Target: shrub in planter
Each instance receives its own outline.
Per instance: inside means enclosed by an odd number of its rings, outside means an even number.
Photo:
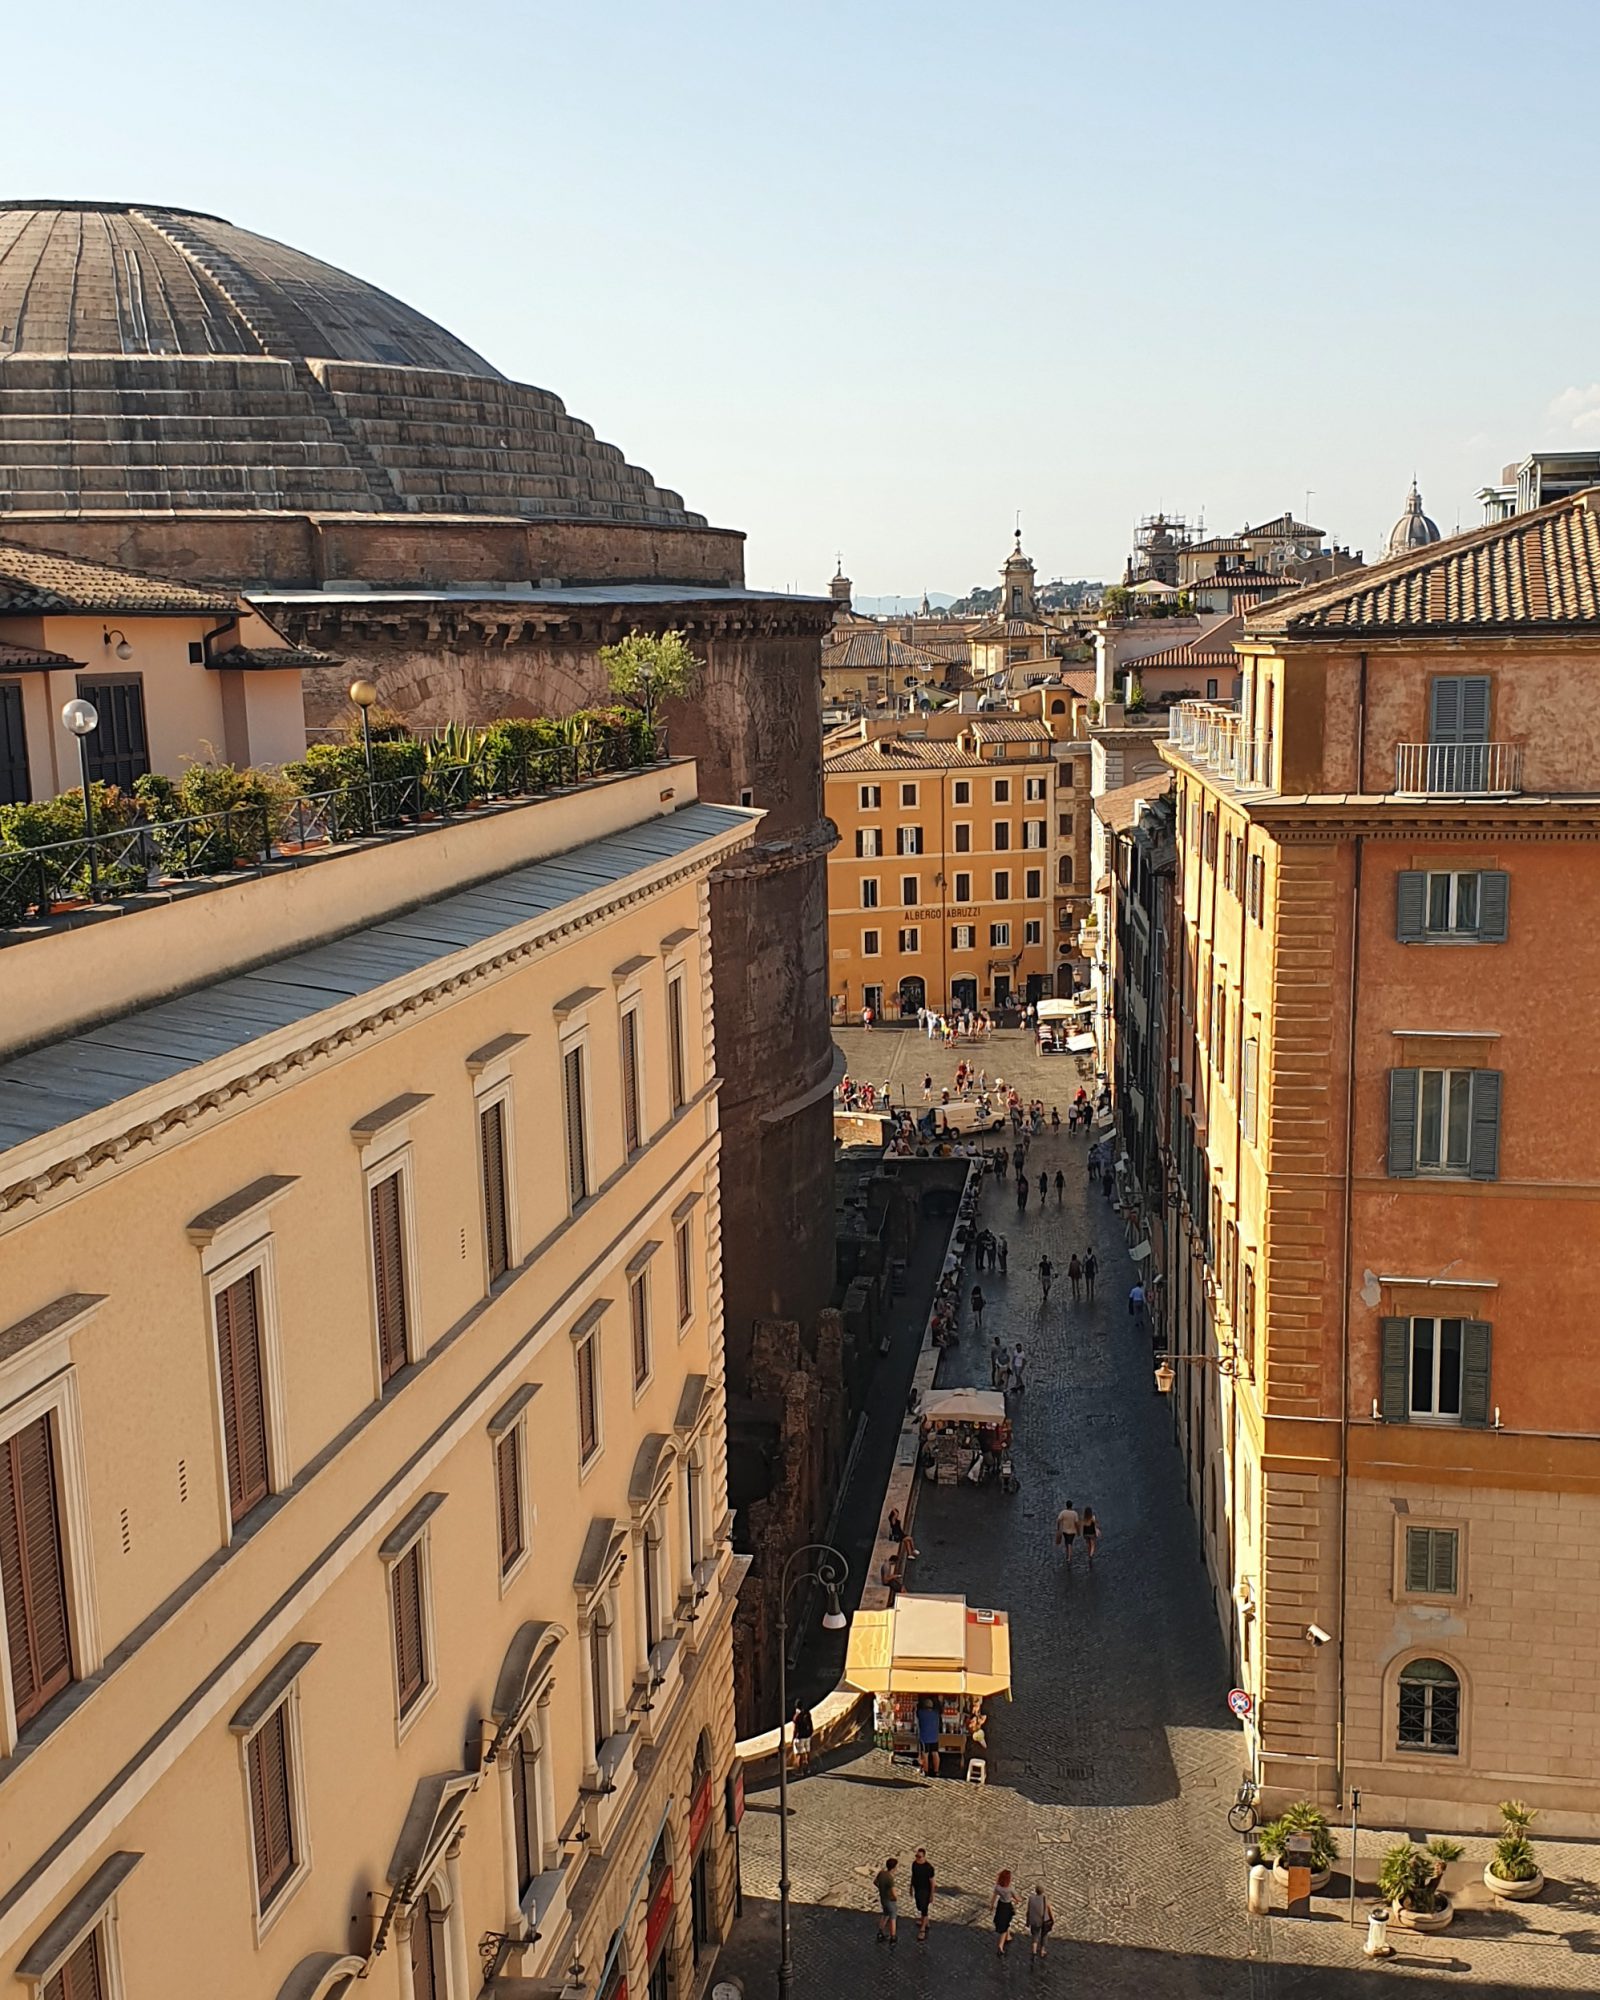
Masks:
[[[1327,1816],[1311,1802],[1302,1800],[1290,1805],[1276,1818],[1259,1829],[1256,1838],[1263,1856],[1277,1865],[1282,1865],[1287,1839],[1291,1836],[1307,1835],[1311,1842],[1311,1869],[1314,1876],[1327,1875],[1338,1858],[1337,1844]]]
[[[135,796],[152,828],[155,856],[165,874],[182,876],[223,872],[242,862],[258,862],[282,836],[291,819],[297,787],[279,772],[195,762],[175,781],[152,773],[136,781]]]
[[[1402,1924],[1425,1929],[1442,1929],[1452,1919],[1453,1907],[1439,1887],[1446,1864],[1459,1859],[1464,1851],[1458,1842],[1437,1838],[1421,1849],[1409,1841],[1399,1842],[1386,1853],[1378,1877],[1378,1889]]]
[[[44,800],[0,807],[0,853],[60,849],[5,867],[0,921],[19,922],[36,901],[47,913],[50,902],[89,896],[92,886],[81,788]],[[115,833],[134,821],[139,812],[134,800],[116,787],[94,780],[90,790],[97,836]],[[114,894],[144,885],[145,869],[135,863],[118,863],[104,846],[97,845],[98,876],[102,894]]]
[[[372,742],[372,770],[376,797],[368,797],[366,754],[361,743],[320,743],[310,746],[304,759],[285,767],[285,776],[306,795],[334,795],[338,836],[347,837],[371,831],[375,819],[378,825],[396,824],[418,810],[426,754],[424,745],[410,737]]]
[[[1544,1878],[1528,1831],[1537,1812],[1519,1800],[1505,1800],[1498,1806],[1502,1819],[1502,1833],[1496,1841],[1492,1857],[1485,1870],[1485,1883],[1495,1894],[1511,1900],[1527,1900],[1539,1895],[1544,1885]]]
[[[485,751],[495,790],[506,794],[552,790],[564,780],[563,736],[555,719],[543,717],[504,718],[489,725],[485,733]]]

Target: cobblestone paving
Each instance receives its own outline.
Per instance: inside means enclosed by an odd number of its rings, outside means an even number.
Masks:
[[[1223,1818],[1241,1771],[1241,1737],[1224,1712],[1228,1668],[1161,1404],[1152,1387],[1148,1339],[1127,1326],[1128,1266],[1121,1227],[1085,1181],[1085,1140],[1047,1132],[1030,1150],[1028,1172],[1066,1170],[1066,1196],[1017,1214],[1012,1184],[989,1182],[984,1221],[1010,1238],[1009,1274],[981,1276],[989,1304],[982,1341],[967,1325],[942,1379],[986,1383],[988,1335],[1022,1340],[1029,1356],[1027,1393],[1013,1400],[1020,1493],[922,1486],[917,1505],[912,1590],[955,1590],[1012,1614],[1014,1701],[992,1709],[988,1786],[922,1780],[867,1744],[849,1747],[791,1791],[792,1932],[797,2000],[888,1994],[939,2000],[1018,1988],[1159,2000],[1226,1995],[1248,2000],[1336,2000],[1397,1976],[1418,1996],[1467,1987],[1497,2000],[1549,1990],[1600,1990],[1600,1899],[1589,1849],[1548,1846],[1551,1902],[1463,1916],[1440,1938],[1403,1940],[1398,1960],[1376,1968],[1360,1957],[1364,1929],[1346,1926],[1343,1876],[1311,1922],[1247,1917],[1240,1845]],[[717,1965],[754,2000],[776,1991],[776,1786],[752,1790],[741,1842],[746,1909]],[[894,1951],[876,1944],[872,1876],[887,1854],[898,1854],[907,1909],[911,1852],[924,1844],[939,1873],[933,1933],[920,1945],[906,1922]],[[1000,1962],[988,1926],[989,1889],[1000,1866],[1047,1887],[1058,1921],[1047,1962],[1031,1965],[1024,1935]],[[905,1082],[908,1103],[919,1105],[924,1070],[947,1082],[956,1062],[912,1031],[842,1032],[852,1075]],[[1065,1106],[1079,1079],[1066,1058],[1039,1059],[1021,1034],[998,1036],[979,1058],[1025,1092]],[[1070,1572],[1052,1543],[1053,1516],[1066,1499],[1095,1506],[1104,1536],[1092,1574],[1080,1551]],[[1035,1266],[1046,1250],[1059,1270],[1090,1242],[1101,1260],[1098,1300],[1074,1305],[1063,1275],[1043,1308]]]

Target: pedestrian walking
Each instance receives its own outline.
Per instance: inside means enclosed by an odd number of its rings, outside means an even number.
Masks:
[[[935,1880],[935,1869],[927,1858],[925,1849],[920,1847],[915,1851],[911,1872],[911,1883],[914,1903],[918,1914],[919,1926],[917,1934],[919,1941],[927,1938]]]
[[[1054,1275],[1054,1268],[1051,1260],[1046,1253],[1039,1259],[1038,1272],[1043,1300],[1047,1304]]]
[[[1081,1519],[1072,1501],[1068,1499],[1056,1518],[1055,1531],[1055,1542],[1058,1547],[1064,1547],[1067,1565],[1070,1569],[1074,1543],[1081,1530]]]
[[[792,1718],[793,1757],[797,1775],[803,1776],[810,1774],[814,1731],[814,1721],[811,1709],[802,1701],[797,1701]]]
[[[982,1317],[986,1301],[980,1286],[974,1285],[970,1295],[971,1308],[977,1329],[981,1336]]]
[[[1041,1207],[1046,1203],[1049,1187],[1049,1177],[1046,1171],[1041,1170],[1038,1179],[1038,1190]]]
[[[997,1954],[1003,1957],[1006,1951],[1009,1932],[1015,1916],[1015,1893],[1010,1869],[1002,1869],[998,1874],[991,1896],[993,1926],[997,1939]]]
[[[940,1768],[940,1752],[941,1710],[937,1699],[929,1694],[918,1699],[916,1715],[919,1755],[919,1766],[925,1775],[931,1778],[938,1777]]]
[[[1000,1273],[1006,1275],[1008,1255],[1008,1238],[1001,1234],[998,1247]]]
[[[1059,1209],[1063,1204],[1064,1198],[1065,1178],[1064,1171],[1059,1168],[1054,1177],[1054,1183]]]
[[[1017,1180],[1017,1208],[1020,1215],[1025,1213],[1029,1195],[1029,1183],[1026,1177],[1019,1172]]]
[[[875,1015],[874,1010],[869,1004],[861,1009],[861,1022],[864,1029],[869,1030],[873,1027]]]
[[[1095,1284],[1098,1266],[1095,1251],[1091,1247],[1085,1250],[1082,1266],[1086,1297],[1089,1302],[1093,1302],[1095,1295]]]
[[[896,1943],[896,1925],[898,1894],[896,1875],[899,1860],[891,1855],[873,1880],[879,1898],[880,1914],[877,1930],[877,1942],[886,1942],[893,1947]]]
[[[1054,1916],[1047,1896],[1041,1883],[1035,1882],[1024,1911],[1030,1940],[1032,1958],[1042,1959],[1047,1956],[1047,1941],[1054,1924]]]
[[[1082,1511],[1081,1528],[1089,1566],[1093,1568],[1100,1532],[1098,1521],[1093,1509],[1087,1504]]]
[[[1059,1109],[1053,1105],[1050,1114],[1050,1120],[1052,1131],[1052,1136],[1059,1137],[1061,1124]]]
[[[991,1387],[1004,1390],[1007,1371],[1007,1360],[1006,1351],[1000,1336],[996,1334],[992,1340],[990,1354],[991,1376]]]
[[[1024,1393],[1026,1385],[1024,1378],[1026,1357],[1022,1344],[1019,1340],[1013,1347],[1009,1362],[1009,1386],[1012,1393]]]
[[[1080,1298],[1083,1271],[1081,1261],[1077,1255],[1073,1253],[1068,1266],[1068,1276],[1071,1287],[1073,1301],[1078,1302]]]
[[[1136,1331],[1142,1326],[1145,1312],[1145,1290],[1137,1280],[1130,1290],[1128,1297],[1128,1311],[1130,1324]]]

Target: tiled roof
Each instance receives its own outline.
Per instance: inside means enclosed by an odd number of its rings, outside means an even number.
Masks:
[[[1278,572],[1262,570],[1253,566],[1243,566],[1234,569],[1222,570],[1195,580],[1189,588],[1194,591],[1223,588],[1236,592],[1251,591],[1257,593],[1278,592],[1300,588],[1299,579]]]
[[[989,621],[975,628],[968,637],[975,642],[992,642],[1005,639],[1048,638],[1056,629],[1040,618],[1009,617]]]
[[[1246,537],[1318,538],[1324,535],[1325,531],[1297,520],[1287,511],[1259,525],[1245,528],[1241,533]]]
[[[1116,831],[1125,831],[1135,823],[1137,801],[1157,799],[1169,790],[1173,775],[1170,770],[1163,770],[1133,783],[1109,790],[1092,799],[1093,812],[1103,823]]]
[[[932,673],[946,665],[946,656],[892,638],[882,630],[849,630],[841,639],[824,641],[821,664],[826,671],[872,668],[910,668]]]
[[[1188,545],[1179,552],[1186,555],[1204,553],[1242,552],[1247,546],[1243,536],[1224,536],[1211,537]]]
[[[0,641],[0,671],[31,669],[62,669],[80,667],[85,663],[75,661],[62,654],[31,645],[16,645]]]
[[[10,542],[0,542],[0,610],[53,613],[134,614],[229,614],[239,609],[236,594],[216,588],[201,588],[52,551],[40,550]]]
[[[1241,635],[1244,620],[1241,616],[1230,616],[1206,635],[1154,654],[1125,662],[1126,669],[1136,676],[1149,668],[1224,668],[1237,672],[1239,664],[1232,642]]]
[[[211,656],[206,665],[213,670],[267,670],[272,671],[330,666],[339,664],[341,656],[310,648],[287,645],[279,648],[236,646]]]
[[[999,768],[974,753],[962,750],[952,741],[911,741],[901,738],[880,738],[873,742],[824,754],[824,774],[828,777],[843,774],[890,775],[914,769],[943,769]]]
[[[1047,745],[1052,739],[1049,730],[1041,720],[1019,716],[999,717],[989,714],[976,717],[972,724],[973,733],[980,741],[1037,742]]]
[[[1575,629],[1600,632],[1600,488],[1594,488],[1316,585],[1254,614],[1247,622],[1247,635],[1297,637],[1533,629]]]

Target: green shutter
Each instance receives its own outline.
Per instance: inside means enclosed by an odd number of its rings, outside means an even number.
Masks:
[[[1508,931],[1509,873],[1502,871],[1482,871],[1479,876],[1479,909],[1478,936],[1483,941],[1499,942],[1507,939]]]
[[[1490,1422],[1490,1359],[1491,1329],[1489,1323],[1469,1319],[1462,1324],[1462,1424],[1484,1426]]]
[[[1497,1179],[1500,1130],[1501,1073],[1488,1070],[1473,1073],[1471,1096],[1469,1157],[1469,1177],[1480,1180]]]
[[[1454,676],[1434,678],[1431,685],[1430,724],[1430,742],[1436,744],[1453,744],[1460,740],[1462,679]]]
[[[1436,1529],[1429,1531],[1430,1551],[1430,1574],[1429,1589],[1440,1594],[1453,1595],[1457,1588],[1457,1566],[1458,1534],[1454,1529]]]
[[[1432,1572],[1431,1551],[1432,1531],[1425,1528],[1407,1527],[1406,1532],[1405,1587],[1408,1592],[1426,1592],[1432,1588],[1431,1577]]]
[[[1426,935],[1427,876],[1423,871],[1405,870],[1397,874],[1397,908],[1396,937],[1401,942],[1421,941]]]
[[[1408,1319],[1386,1317],[1381,1322],[1381,1415],[1386,1422],[1406,1422],[1409,1417],[1409,1383],[1410,1323]]]
[[[1467,676],[1460,681],[1460,742],[1479,745],[1488,741],[1490,712],[1490,679],[1486,676]]]
[[[1390,1070],[1390,1090],[1387,1170],[1390,1177],[1414,1177],[1416,1172],[1417,1122],[1419,1070],[1413,1068]]]

